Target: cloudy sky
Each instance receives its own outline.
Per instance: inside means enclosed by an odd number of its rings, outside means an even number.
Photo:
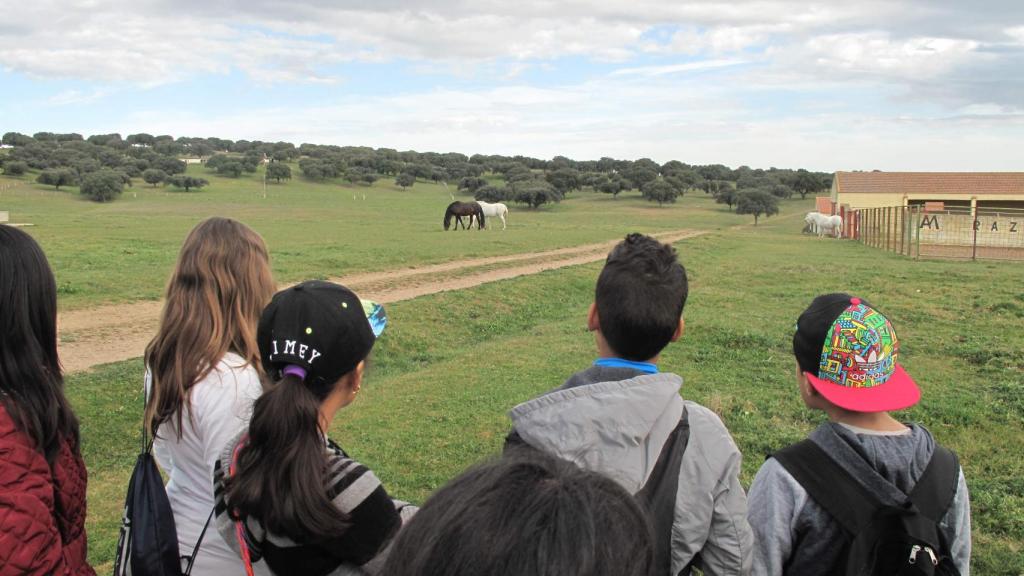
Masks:
[[[596,159],[601,156],[820,169],[951,170],[1024,170],[1024,2],[1017,0],[800,1],[510,0],[289,0],[0,0],[0,132],[148,133],[432,150]]]

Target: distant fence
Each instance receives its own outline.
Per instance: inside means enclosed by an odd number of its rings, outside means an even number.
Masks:
[[[979,207],[973,213],[970,207],[937,207],[924,205],[914,205],[856,210],[846,214],[846,235],[867,245],[916,258],[928,257],[976,259],[1024,260],[1024,209],[1010,209]]]

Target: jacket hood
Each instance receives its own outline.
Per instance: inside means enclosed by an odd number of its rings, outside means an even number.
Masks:
[[[838,423],[828,422],[821,425],[810,434],[810,438],[822,448],[869,490],[877,495],[884,502],[895,504],[903,502],[927,466],[935,449],[935,442],[928,429],[916,424],[908,424],[910,432],[904,435],[890,436],[857,433]]]
[[[683,399],[678,395],[683,380],[676,374],[661,373],[637,376],[623,380],[601,382],[557,390],[516,406],[509,413],[515,429],[524,441],[533,447],[568,460],[588,469],[606,474],[632,492],[639,491],[655,463],[665,440],[677,424],[683,412]]]

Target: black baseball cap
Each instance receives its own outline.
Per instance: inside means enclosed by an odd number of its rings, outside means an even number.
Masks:
[[[369,355],[375,341],[386,325],[386,315],[381,305],[371,301],[362,301],[349,289],[336,283],[315,280],[303,282],[276,293],[262,314],[257,328],[257,340],[264,369],[275,380],[281,379],[286,369],[302,376],[307,384],[318,387],[331,385],[354,368]]]

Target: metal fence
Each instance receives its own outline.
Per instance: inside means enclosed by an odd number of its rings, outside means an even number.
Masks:
[[[1024,209],[978,207],[973,210],[969,207],[947,207],[936,209],[923,205],[911,205],[850,211],[846,215],[845,231],[847,236],[858,240],[867,245],[916,258],[926,257],[973,259],[1024,260]]]

